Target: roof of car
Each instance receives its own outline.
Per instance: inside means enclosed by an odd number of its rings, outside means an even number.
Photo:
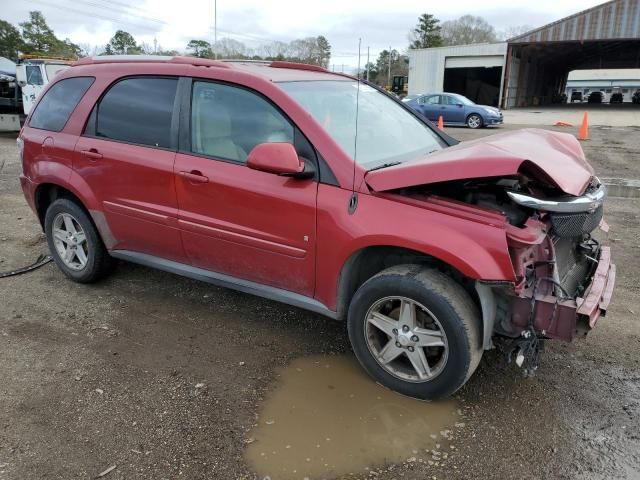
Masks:
[[[181,56],[135,55],[104,55],[106,56],[86,57],[79,60],[73,65],[111,64],[120,63],[168,63],[240,70],[250,74],[257,75],[274,82],[315,80],[353,80],[351,76],[331,72],[319,66],[299,63],[280,61],[223,60],[214,60],[195,57]]]

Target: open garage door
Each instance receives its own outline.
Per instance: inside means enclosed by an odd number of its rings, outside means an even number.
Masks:
[[[497,106],[499,101],[500,85],[502,74],[502,66],[497,67],[467,67],[445,68],[443,88],[445,92],[458,93],[465,96],[478,104]]]

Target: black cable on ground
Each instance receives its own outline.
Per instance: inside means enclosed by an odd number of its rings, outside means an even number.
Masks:
[[[6,272],[0,272],[0,278],[4,278],[18,275],[29,272],[41,267],[46,264],[53,260],[50,255],[41,254],[36,260],[33,264],[21,268]]]

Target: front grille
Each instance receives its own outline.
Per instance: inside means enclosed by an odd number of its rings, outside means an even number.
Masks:
[[[551,213],[550,215],[553,232],[560,237],[578,237],[590,233],[597,228],[601,221],[603,216],[603,206],[601,205],[593,212],[584,212],[567,214],[565,213]]]

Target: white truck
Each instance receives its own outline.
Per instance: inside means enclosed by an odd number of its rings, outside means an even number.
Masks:
[[[45,87],[58,72],[69,67],[71,62],[62,59],[42,58],[33,58],[29,56],[22,56],[17,64],[3,57],[0,57],[0,131],[18,131],[22,123],[33,107],[39,94],[43,91]]]

